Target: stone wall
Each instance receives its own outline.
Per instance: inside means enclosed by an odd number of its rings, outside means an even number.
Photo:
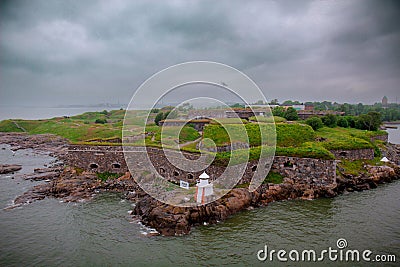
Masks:
[[[370,148],[371,149],[366,149],[346,150],[333,150],[329,151],[336,157],[334,158],[343,159],[355,160],[362,159],[374,159],[374,149]]]
[[[270,170],[280,174],[286,179],[286,182],[323,186],[336,184],[336,160],[325,160],[317,159],[276,156]],[[71,145],[64,160],[67,165],[98,172],[124,173],[128,170],[123,152],[122,147],[118,146],[89,146]],[[161,149],[153,148],[147,148],[149,155],[154,167],[159,173],[162,176],[169,180],[178,182],[179,180],[183,180],[194,183],[202,171],[196,172],[186,172],[179,169],[172,165],[166,158]],[[258,161],[252,161],[247,164],[241,183],[249,183],[251,180],[257,168]],[[210,165],[206,170],[212,180],[218,178],[225,170],[224,166]],[[196,159],[198,155],[187,153],[183,153],[186,158],[191,159]]]
[[[92,146],[74,145],[70,145],[68,151],[64,157],[64,162],[69,166],[77,167],[84,170],[100,172],[125,173],[128,169],[125,160],[122,148],[121,146]]]
[[[386,142],[384,143],[388,142],[388,134],[383,134],[385,135],[380,135],[374,136],[370,138],[371,141],[380,140]]]

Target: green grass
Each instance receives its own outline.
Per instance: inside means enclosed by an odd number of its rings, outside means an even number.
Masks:
[[[147,138],[146,143],[147,144],[149,140],[154,136],[154,144],[161,144],[161,136],[163,139],[164,144],[176,145],[178,141],[180,144],[193,141],[199,138],[200,134],[193,127],[187,126],[182,127],[174,126],[169,126],[163,127],[154,126],[150,127],[146,127],[146,131],[154,132],[152,136]]]
[[[293,123],[295,124],[278,123],[276,125],[277,147],[300,147],[303,143],[307,142],[314,141],[316,136],[314,130],[310,126],[301,124]]]
[[[334,155],[328,150],[324,147],[316,142],[305,142],[299,147],[276,147],[276,150],[275,155],[278,156],[288,156],[304,158],[311,158],[324,159],[328,160],[335,159]]]
[[[13,120],[2,120],[4,121],[0,121],[0,128],[2,132],[24,132],[21,129],[17,128],[17,126],[11,121]]]
[[[280,184],[283,183],[283,178],[284,178],[281,174],[271,171],[270,171],[265,179],[264,178],[263,184],[270,183],[276,184]]]
[[[338,168],[343,170],[340,172],[347,174],[354,175],[356,176],[362,173],[366,173],[367,171],[364,166],[367,165],[384,165],[384,163],[380,161],[380,157],[377,157],[372,160],[352,160],[354,161],[348,160],[343,160],[342,158],[338,164]]]
[[[219,118],[211,121],[210,124],[247,124],[248,122],[247,120],[238,118]]]
[[[286,122],[286,119],[282,117],[276,116],[271,117],[259,116],[253,116],[248,119],[251,121],[259,122],[270,123],[274,123]]]
[[[329,150],[341,149],[350,150],[357,149],[374,148],[374,145],[370,142],[368,137],[364,138],[360,138],[362,135],[362,131],[364,135],[369,132],[354,129],[337,127],[333,128],[324,127],[316,131],[317,136],[327,139],[325,141],[321,142],[324,147]]]
[[[230,156],[234,157],[233,162],[239,163],[243,161],[246,153],[250,153],[250,160],[259,158],[261,149],[276,144],[276,156],[289,156],[310,158],[333,159],[333,155],[328,151],[336,149],[348,149],[373,148],[376,156],[380,156],[380,148],[384,148],[384,143],[380,141],[370,141],[371,137],[387,133],[383,131],[368,131],[342,127],[330,128],[325,127],[315,131],[310,126],[299,123],[268,123],[273,118],[257,117],[261,122],[252,123],[235,118],[231,119],[218,119],[224,124],[226,128],[215,122],[205,127],[203,133],[203,138],[209,138],[215,142],[217,146],[224,146],[234,142],[250,143],[250,150],[245,149],[232,152],[217,153],[217,161],[226,163]],[[55,134],[69,139],[72,143],[94,145],[120,145],[109,141],[109,139],[121,138],[123,120],[125,113],[124,109],[104,112],[88,112],[68,118],[59,117],[45,120],[13,120],[30,134],[42,134],[46,133]],[[171,147],[195,140],[201,136],[194,128],[185,125],[179,133],[179,140],[174,140],[173,136],[180,127],[164,127],[166,145]],[[126,132],[132,135],[138,135],[143,133],[147,112],[130,110],[127,122]],[[161,147],[161,127],[148,123],[145,130],[149,135],[146,139],[146,146]],[[0,132],[22,132],[16,126],[12,120],[0,121]],[[198,153],[195,143],[181,147],[181,150]],[[102,124],[93,123],[98,119],[106,119],[108,123]],[[143,139],[136,141],[131,145],[144,145]],[[270,134],[276,127],[276,140],[274,134]],[[275,121],[284,121],[276,117],[275,117]],[[205,146],[210,145],[204,141]],[[319,143],[315,139],[319,137]],[[231,134],[230,139],[227,132]]]

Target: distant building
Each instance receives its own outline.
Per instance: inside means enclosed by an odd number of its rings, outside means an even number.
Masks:
[[[388,99],[385,95],[382,99],[382,104],[385,108],[388,104]]]
[[[301,110],[297,112],[300,119],[304,120],[311,117],[316,117],[314,116],[320,117],[324,116],[328,114],[331,114],[340,116],[344,116],[345,114],[345,112],[331,111],[321,111],[309,110]]]
[[[314,106],[312,105],[305,105],[305,110],[308,111],[313,111],[314,110]]]
[[[305,105],[292,105],[292,106],[296,111],[305,110]]]
[[[253,110],[248,108],[246,109],[236,109],[225,111],[227,119],[228,118],[235,118],[240,117],[238,118],[249,120],[250,117],[257,115],[259,115],[260,114],[255,114]]]

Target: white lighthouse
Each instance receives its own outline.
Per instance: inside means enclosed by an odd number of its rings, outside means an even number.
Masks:
[[[213,193],[213,185],[209,183],[209,175],[208,175],[204,172],[199,176],[200,180],[197,182],[196,187],[196,193],[195,198],[198,204],[204,204],[206,201],[207,197],[211,196]]]

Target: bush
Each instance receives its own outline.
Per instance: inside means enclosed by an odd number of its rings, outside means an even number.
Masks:
[[[284,117],[285,113],[285,111],[283,107],[278,106],[278,107],[273,108],[272,111],[273,115],[275,116]]]
[[[289,107],[286,111],[284,115],[284,118],[290,121],[295,121],[299,119],[297,112],[293,107]]]
[[[159,125],[159,123],[162,119],[163,121],[164,116],[163,112],[159,112],[159,114],[158,112],[154,120],[154,121],[156,125]]]
[[[311,117],[306,120],[306,124],[307,124],[312,127],[314,131],[319,129],[323,127],[324,126],[322,120],[318,117]]]
[[[95,123],[102,124],[108,123],[107,122],[107,120],[105,119],[97,119],[96,118]]]
[[[356,118],[353,116],[345,116],[342,118],[345,118],[347,120],[348,124],[349,127],[354,128],[355,128]]]
[[[337,126],[337,116],[332,114],[328,114],[326,115],[321,118],[324,125],[328,127],[333,128]]]
[[[349,124],[347,120],[343,117],[339,117],[338,121],[337,119],[337,124],[339,127],[348,128],[349,126]]]

